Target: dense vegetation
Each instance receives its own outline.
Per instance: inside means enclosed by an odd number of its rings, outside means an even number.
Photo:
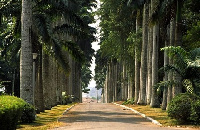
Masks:
[[[127,100],[127,103],[134,98],[134,104],[149,105],[152,107],[160,107],[164,110],[169,109],[169,115],[173,118],[180,119],[177,113],[182,113],[177,109],[187,107],[185,102],[187,102],[188,106],[188,111],[197,110],[198,106],[198,100],[194,99],[189,105],[188,100],[177,100],[182,99],[175,96],[181,93],[185,93],[186,97],[193,94],[199,97],[200,87],[200,41],[199,36],[200,32],[199,23],[200,18],[199,11],[199,7],[195,8],[200,2],[196,0],[117,0],[101,0],[101,6],[97,13],[99,15],[101,31],[100,48],[96,55],[95,79],[97,83],[97,88],[103,88],[104,98],[105,96],[104,102],[110,102],[122,100]],[[169,105],[172,99],[181,102],[178,107],[175,102],[173,108]],[[198,111],[194,112],[186,117],[190,119],[190,115],[195,115],[198,119]],[[191,106],[195,106],[197,108],[192,108]]]
[[[95,78],[98,89],[103,88],[103,102],[110,102],[123,100],[127,103],[145,105],[149,105],[152,107],[160,107],[164,110],[168,110],[169,116],[182,122],[187,121],[198,123],[200,117],[199,112],[200,82],[200,17],[199,0],[101,0],[101,7],[95,14],[91,11],[92,7],[96,7],[96,0],[22,0],[0,0],[0,88],[5,88],[7,93],[19,96],[27,102],[35,106],[37,113],[49,109],[58,104],[63,104],[74,101],[81,101],[82,96],[82,92],[88,92],[87,87],[92,76],[90,66],[94,52],[90,43],[96,40],[94,36],[96,29],[88,25],[94,22],[94,15],[98,15],[100,20],[100,48],[95,55],[96,59]],[[25,118],[21,118],[22,121],[32,121],[34,113],[33,107],[26,104],[24,113],[29,119]],[[12,111],[21,113],[21,105],[17,104]],[[6,102],[2,100],[0,110],[8,107],[3,107]],[[33,53],[37,53],[37,58],[33,59]],[[188,110],[187,114],[182,115],[184,110]],[[8,117],[15,117],[7,113]],[[16,115],[17,121],[20,116]],[[5,111],[0,111],[1,115]],[[13,128],[17,125],[13,123]]]
[[[1,88],[5,88],[6,93],[19,96],[31,104],[36,106],[37,111],[43,111],[44,108],[49,109],[53,106],[62,103],[62,93],[66,93],[66,95],[75,97],[74,100],[81,101],[82,93],[80,92],[88,92],[87,86],[91,78],[90,64],[94,53],[91,44],[95,39],[94,34],[97,30],[94,28],[89,26],[90,23],[94,22],[93,13],[91,13],[92,7],[96,7],[96,0],[64,0],[56,1],[50,0],[46,1],[38,0],[31,1],[17,0],[1,0],[0,5],[0,74],[0,80]],[[37,58],[33,60],[33,53],[37,53]],[[32,76],[34,73],[35,68],[35,76]]]

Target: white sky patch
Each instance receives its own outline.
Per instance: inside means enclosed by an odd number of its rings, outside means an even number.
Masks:
[[[90,26],[96,28],[97,30],[97,34],[96,32],[95,36],[97,39],[98,40],[92,43],[92,47],[96,52],[99,48],[100,50],[100,45],[97,44],[100,42],[99,37],[100,30],[99,25],[100,21],[98,17],[99,16],[95,16],[95,20],[96,22],[92,24],[90,24]],[[92,58],[92,63],[90,68],[92,72],[93,75],[95,75],[94,68],[95,70],[95,57]],[[95,87],[96,85],[96,81],[95,83],[94,79],[92,79],[89,84],[89,89],[91,87]],[[97,8],[93,8],[93,11],[97,11],[98,8],[100,8],[100,2],[101,1],[97,0]]]
[[[98,40],[92,43],[92,47],[95,51],[96,52],[99,48],[100,50],[100,45],[97,44],[100,42],[99,38],[100,30],[99,25],[100,21],[98,17],[99,16],[96,16],[94,17],[96,22],[92,24],[88,25],[97,29],[97,34],[96,32],[95,36],[97,39]],[[93,77],[95,74],[95,70],[94,72],[95,66],[95,57],[92,58],[92,63],[90,69],[92,71]],[[96,87],[96,83],[94,79],[92,79],[89,84],[88,87],[90,89],[94,89]],[[100,8],[100,2],[101,1],[97,0],[97,8],[93,8],[93,11],[97,11],[98,8]],[[95,95],[93,94],[95,93],[91,91],[89,94],[91,96]],[[88,96],[87,94],[83,94],[83,97]]]

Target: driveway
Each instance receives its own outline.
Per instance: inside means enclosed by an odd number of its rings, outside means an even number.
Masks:
[[[153,124],[149,121],[141,116],[137,115],[131,111],[115,105],[113,104],[107,104],[92,102],[84,102],[86,103],[81,103],[75,106],[62,117],[58,121],[66,123],[66,126],[53,129],[56,130],[175,130],[179,129],[183,130],[183,128],[175,128],[161,127]]]

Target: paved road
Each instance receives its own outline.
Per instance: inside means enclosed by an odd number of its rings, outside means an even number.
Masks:
[[[160,127],[151,123],[151,122],[146,119],[135,114],[129,110],[124,110],[124,108],[117,106],[113,104],[105,104],[92,102],[90,103],[82,103],[75,106],[62,117],[59,121],[67,123],[65,127],[56,128],[55,130],[159,130],[176,130],[179,128],[174,128]]]

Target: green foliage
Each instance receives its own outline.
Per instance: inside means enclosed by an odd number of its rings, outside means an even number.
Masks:
[[[129,33],[134,30],[135,26],[135,22],[134,22],[136,17],[134,15],[133,8],[129,6],[128,8],[126,0],[101,0],[101,4],[100,9],[95,13],[101,17],[99,17],[101,21],[100,25],[101,31],[100,29],[101,34],[100,43],[100,49],[95,56],[96,58],[95,76],[94,78],[97,84],[96,88],[103,88],[105,79],[106,77],[107,63],[108,65],[110,61],[116,63],[120,61],[121,62],[126,62],[128,67],[132,70],[130,70],[132,73],[133,65],[133,56],[134,54],[132,53],[133,47],[133,42],[128,42],[127,39],[131,34]]]
[[[88,25],[88,24],[92,23],[94,19],[92,14],[90,13],[91,7],[96,7],[95,0],[86,1],[88,0],[80,0],[76,1],[72,0],[61,0],[59,1],[32,1],[33,9],[33,24],[32,37],[34,52],[42,51],[39,46],[43,45],[43,49],[47,51],[49,55],[53,56],[56,60],[61,68],[68,74],[70,70],[68,63],[68,54],[70,54],[79,62],[83,63],[87,57],[87,62],[91,62],[91,57],[94,52],[91,46],[91,42],[95,40],[93,34],[96,30]],[[21,30],[20,31],[21,22],[20,24],[21,6],[21,0],[15,1],[5,1],[1,3],[0,8],[0,24],[1,28],[0,33],[0,49],[2,54],[0,55],[6,59],[2,62],[9,67],[13,71],[10,67],[14,66],[13,68],[17,69],[19,65],[20,40],[21,40],[20,36]],[[2,70],[6,70],[5,68]]]
[[[33,21],[32,36],[32,40],[33,52],[40,53],[39,57],[43,56],[41,54],[42,50],[52,57],[54,57],[56,62],[58,63],[58,68],[64,71],[66,75],[70,73],[70,67],[68,63],[69,54],[77,61],[82,64],[86,62],[90,63],[94,54],[91,44],[95,39],[93,35],[96,30],[88,25],[94,21],[94,17],[92,13],[90,13],[91,7],[96,7],[96,0],[76,0],[78,1],[70,0],[63,0],[55,1],[51,0],[45,1],[40,0],[38,1],[32,1],[33,9],[32,8],[33,14]],[[21,0],[13,0],[9,1],[4,0],[0,5],[0,54],[0,80],[13,81],[13,74],[16,74],[15,79],[19,82],[19,68],[21,40]],[[20,85],[15,85],[16,87]],[[11,86],[8,87],[11,88]]]
[[[169,47],[161,48],[161,50],[166,50],[168,55],[174,60],[173,65],[166,65],[166,66],[162,68],[165,72],[167,72],[171,71],[176,73],[180,75],[182,79],[182,83],[185,87],[188,92],[194,93],[198,95],[200,94],[200,86],[199,88],[200,82],[200,48],[196,48],[188,52],[186,50],[179,46],[178,47],[170,46]]]
[[[178,94],[176,97],[175,96],[169,104],[167,112],[168,112],[168,116],[174,119],[175,119],[181,123],[183,123],[189,121],[190,121],[191,110],[193,102],[195,102],[198,98],[198,97],[192,94],[186,93],[180,93],[182,94]]]
[[[127,7],[127,2],[123,0],[124,1],[118,0],[113,1],[111,0],[103,0],[100,8],[97,13],[100,17],[101,23],[100,22],[101,32],[101,37],[102,35],[101,42],[101,47],[102,55],[106,57],[108,58],[106,59],[112,59],[123,60],[127,59],[128,55],[128,43],[126,39],[127,39],[131,30],[133,30],[135,23],[135,17],[133,17],[132,11],[132,7]]]
[[[66,92],[62,92],[62,104],[66,105],[73,102],[74,97],[72,96],[74,95],[67,95]]]
[[[22,117],[21,115],[20,121],[23,123],[30,123],[36,120],[35,119],[36,114],[34,106],[30,105],[31,104],[26,103],[23,108]]]
[[[94,79],[96,82],[96,88],[99,89],[104,87],[104,83],[106,76],[106,66],[108,61],[107,57],[103,57],[102,54],[101,50],[98,50],[95,56],[96,60],[95,62],[96,62],[95,70],[95,74]]]
[[[190,120],[191,120],[196,124],[200,124],[200,100],[196,100],[198,101],[193,102],[191,108],[191,113]]]
[[[81,73],[81,80],[82,92],[87,93],[89,93],[90,89],[87,89],[89,83],[92,78],[92,73],[90,69],[90,64],[85,64],[82,66]]]
[[[200,22],[200,17],[199,8],[195,8],[200,4],[199,0],[188,0],[184,2],[183,16],[184,24],[183,42],[183,46],[188,50],[191,50],[195,48],[198,48],[200,44],[200,40],[198,36],[200,35],[200,30],[199,26]]]
[[[0,96],[0,123],[1,129],[7,130],[6,129],[10,130],[15,129],[16,129],[16,127],[22,115],[23,109],[26,103],[25,101],[19,98],[13,96],[9,96],[5,95],[7,96]]]
[[[127,105],[128,104],[132,105],[136,102],[134,102],[134,98],[130,98],[132,99],[129,99],[123,102],[122,105]]]
[[[137,33],[133,32],[130,32],[129,37],[128,35],[127,41],[130,43],[128,48],[128,52],[133,58],[136,54],[137,57],[137,60],[140,61],[141,57],[141,52],[142,38],[142,28],[140,28]],[[135,51],[136,49],[136,53]]]
[[[195,48],[199,47],[200,43],[200,36],[199,38],[200,32],[200,21],[196,23],[193,23],[191,29],[187,30],[187,32],[185,36],[184,34],[183,41],[186,43],[190,43],[190,48]]]

